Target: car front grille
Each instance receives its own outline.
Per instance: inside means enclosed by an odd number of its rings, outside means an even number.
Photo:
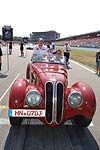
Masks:
[[[63,111],[63,100],[64,94],[63,96],[64,92],[64,87],[62,83],[60,82],[47,82],[45,88],[46,86],[46,119],[47,123],[50,123],[54,122],[58,124],[61,122],[62,115]]]
[[[53,84],[50,82],[49,81],[46,85],[46,118],[48,123],[50,123],[52,120],[52,111],[53,101],[52,103],[53,99]]]

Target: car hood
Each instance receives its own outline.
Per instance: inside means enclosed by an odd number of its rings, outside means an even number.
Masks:
[[[56,64],[42,63],[34,63],[33,65],[32,63],[32,68],[35,73],[39,76],[41,76],[39,77],[43,80],[42,81],[46,82],[47,80],[51,81],[49,80],[53,81],[51,80],[55,81],[54,80],[58,81],[65,82],[65,80],[67,77],[67,73],[66,66],[61,64]]]

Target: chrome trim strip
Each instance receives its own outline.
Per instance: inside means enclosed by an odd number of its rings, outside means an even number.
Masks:
[[[58,123],[57,123],[57,119],[56,122],[57,124],[60,124],[62,120],[63,116],[63,112],[64,104],[64,86],[62,82],[57,82],[56,85],[56,98],[57,96],[57,84],[61,83],[63,86],[63,93],[62,106],[62,110],[61,117],[61,121]],[[57,111],[57,101],[56,103],[56,113]],[[56,114],[56,118],[57,118],[57,112]]]
[[[57,99],[56,92],[57,94],[56,89],[56,82],[54,82],[53,85],[53,108],[52,113],[53,115],[52,122],[55,122],[56,120],[56,107]]]
[[[48,83],[52,83],[53,86],[53,81],[47,81],[45,84],[45,111],[46,109],[46,84]],[[46,118],[46,110],[45,113],[45,118],[47,123],[49,124],[53,123],[52,122],[52,121],[49,123],[48,122]],[[53,109],[53,107],[54,103],[52,106],[52,111]],[[53,115],[53,110],[52,112],[52,117]],[[53,88],[54,90],[54,87]]]

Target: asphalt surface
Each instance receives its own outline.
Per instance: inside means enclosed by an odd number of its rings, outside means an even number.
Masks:
[[[27,120],[23,121],[23,125],[20,127],[12,127],[10,126],[7,114],[8,107],[9,91],[10,88],[12,83],[16,78],[21,78],[19,77],[25,78],[26,67],[28,62],[30,61],[32,50],[25,51],[25,57],[20,57],[20,53],[19,46],[14,46],[12,55],[10,56],[9,54],[9,69],[8,71],[6,51],[7,47],[3,48],[3,62],[2,71],[0,75],[0,150],[91,150],[99,150],[100,148],[100,116],[99,118],[100,110],[100,77],[97,76],[92,72],[81,67],[73,62],[70,63],[70,64],[72,68],[68,70],[68,77],[69,81],[68,85],[71,86],[74,82],[79,81],[83,81],[88,83],[93,89],[95,93],[97,101],[97,107],[96,112],[93,118],[92,124],[87,128],[82,129],[76,127],[69,123],[65,123],[67,124],[53,129],[40,124],[41,123],[36,120]]]

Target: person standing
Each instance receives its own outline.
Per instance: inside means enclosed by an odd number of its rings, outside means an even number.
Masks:
[[[51,49],[50,48],[51,42],[48,42],[47,45],[48,52],[50,52]]]
[[[56,54],[56,48],[55,43],[52,43],[51,46],[51,52],[52,54]]]
[[[48,54],[48,49],[46,45],[44,45],[44,41],[43,38],[39,38],[38,41],[39,42],[35,45],[34,45],[33,49],[33,53],[31,59],[31,61],[33,57],[36,56],[44,56]]]
[[[9,53],[11,56],[12,52],[12,41],[10,41],[9,44]]]
[[[96,73],[99,77],[100,75],[100,48],[99,50],[96,54]]]
[[[53,54],[56,54],[57,50],[56,49],[55,43],[52,43],[50,40],[47,45],[48,49],[49,52]]]
[[[21,41],[20,46],[21,56],[24,56],[24,43],[22,42]]]
[[[2,42],[0,40],[0,70],[1,72],[2,60],[2,54],[3,56],[2,51],[2,47],[1,49],[2,45]]]
[[[70,55],[70,53],[71,49],[69,44],[67,43],[65,43],[64,50],[64,55],[66,58],[66,63],[68,63]]]
[[[44,45],[44,41],[43,38],[39,38],[36,45],[33,46],[33,52],[31,58],[32,63],[34,59],[35,58],[39,56],[40,57],[45,57],[48,53],[48,49],[46,45]],[[35,79],[34,75],[32,72],[31,75],[31,83],[33,83],[34,85]],[[29,71],[30,73],[30,68]]]
[[[67,43],[65,43],[64,50],[64,58],[65,56],[66,65],[69,69],[71,67],[68,67],[70,54],[71,49],[69,44]]]

